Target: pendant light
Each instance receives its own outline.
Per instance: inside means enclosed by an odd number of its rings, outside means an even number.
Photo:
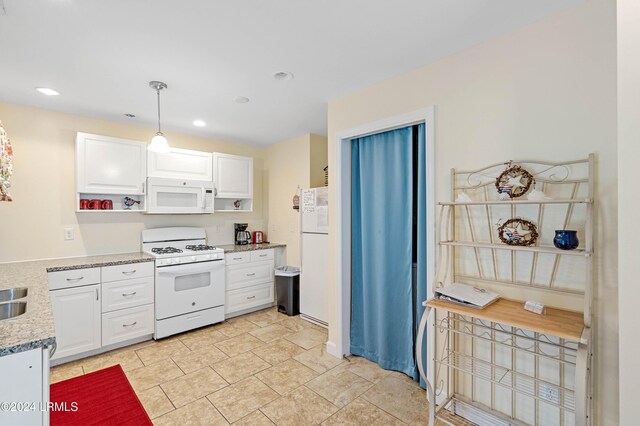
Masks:
[[[167,86],[165,83],[158,81],[149,81],[149,86],[157,92],[158,120],[158,131],[154,137],[152,138],[151,143],[148,147],[149,151],[161,153],[166,153],[170,152],[170,147],[166,138],[161,131],[160,112],[160,91],[167,88]]]

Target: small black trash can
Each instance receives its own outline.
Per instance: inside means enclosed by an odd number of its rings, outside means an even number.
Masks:
[[[278,312],[286,313],[289,316],[299,315],[299,282],[300,268],[291,266],[284,266],[275,268],[276,286],[276,299]]]

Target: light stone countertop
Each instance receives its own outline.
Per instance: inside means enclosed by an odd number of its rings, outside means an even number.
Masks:
[[[235,244],[217,246],[215,247],[223,249],[225,253],[230,253],[250,251],[259,250],[263,250],[280,247],[286,247],[286,244],[280,243],[262,243],[260,244],[234,245]]]
[[[0,289],[19,287],[28,287],[28,295],[19,301],[27,301],[27,309],[24,314],[15,318],[0,321],[0,356],[8,355],[54,344],[55,340],[55,331],[47,276],[48,272],[146,262],[154,261],[154,257],[139,252],[133,253],[44,260],[6,263],[0,263]]]

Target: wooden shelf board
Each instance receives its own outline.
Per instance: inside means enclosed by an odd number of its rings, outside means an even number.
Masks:
[[[496,244],[476,242],[450,241],[441,241],[439,244],[447,246],[467,247],[478,248],[483,248],[503,250],[524,251],[532,252],[547,253],[559,255],[590,256],[591,254],[582,249],[566,250],[562,250],[549,246],[519,246],[504,244]]]
[[[537,200],[511,200],[503,201],[499,200],[483,201],[457,202],[439,202],[438,205],[455,206],[487,205],[507,205],[530,204],[571,204],[592,203],[592,200],[588,198],[582,199],[558,199],[535,201]]]
[[[437,299],[431,299],[426,303],[429,307],[468,316],[516,327],[544,334],[548,336],[556,336],[574,342],[580,342],[584,330],[583,313],[547,307],[545,315],[540,315],[524,310],[523,302],[506,299],[500,299],[484,309],[476,309]]]

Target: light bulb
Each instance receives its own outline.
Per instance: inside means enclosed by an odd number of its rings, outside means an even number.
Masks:
[[[170,148],[167,140],[165,136],[159,131],[152,139],[151,143],[148,147],[149,151],[161,153],[166,153],[170,152]]]

